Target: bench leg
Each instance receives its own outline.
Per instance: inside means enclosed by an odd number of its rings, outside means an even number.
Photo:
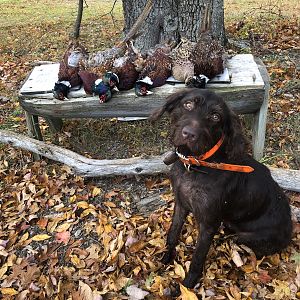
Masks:
[[[267,119],[267,115],[269,95],[270,83],[270,79],[266,68],[261,59],[255,58],[259,70],[261,75],[264,82],[264,100],[260,109],[255,115],[253,125],[253,139],[252,143],[253,147],[253,155],[256,160],[262,159],[263,155],[264,146],[265,140],[266,127]]]
[[[253,155],[256,160],[258,160],[262,159],[263,155],[265,138],[266,127],[267,117],[267,105],[266,101],[265,101],[258,112],[256,113],[254,117],[253,128],[252,146],[253,150]]]
[[[38,116],[36,115],[29,114],[29,113],[25,111],[25,115],[28,132],[28,135],[33,138],[41,141],[43,140],[42,135],[39,124]],[[40,160],[41,158],[41,156],[37,154],[34,153],[33,156],[34,160]]]
[[[47,117],[45,117],[45,119],[47,123],[49,126],[50,130],[54,133],[60,132],[62,128],[63,124],[63,122],[61,118]]]

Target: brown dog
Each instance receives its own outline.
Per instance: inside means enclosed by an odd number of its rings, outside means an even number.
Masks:
[[[170,113],[171,123],[171,140],[176,149],[176,153],[167,158],[168,163],[173,163],[170,174],[175,197],[175,209],[167,240],[167,251],[163,259],[163,263],[169,263],[174,257],[176,245],[187,214],[192,212],[199,226],[199,234],[189,271],[183,283],[187,287],[194,287],[202,273],[206,257],[213,238],[222,223],[235,235],[237,243],[242,243],[253,249],[257,256],[269,255],[281,251],[290,243],[292,230],[291,214],[288,200],[278,185],[271,176],[269,169],[247,154],[247,144],[238,117],[231,111],[223,100],[213,92],[207,90],[193,89],[186,89],[168,97],[166,104],[151,115],[151,120],[156,120],[166,112]]]

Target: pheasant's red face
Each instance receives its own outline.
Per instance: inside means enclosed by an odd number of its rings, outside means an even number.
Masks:
[[[109,84],[111,88],[114,88],[116,86],[116,82],[112,80],[109,80]]]
[[[107,98],[108,97],[104,94],[102,95],[100,95],[99,98],[99,102],[101,103],[105,103]]]
[[[142,88],[141,86],[140,92],[142,95],[146,95],[147,93],[147,89],[144,85]]]
[[[61,92],[60,92],[57,94],[58,100],[64,100],[65,97],[63,93]]]

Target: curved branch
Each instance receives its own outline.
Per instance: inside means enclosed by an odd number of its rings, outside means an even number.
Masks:
[[[154,1],[156,0],[148,0],[141,14],[138,18],[121,43],[125,43],[132,39],[137,35],[140,28],[145,19],[147,18],[154,4]]]
[[[72,151],[31,138],[26,136],[3,130],[0,130],[0,142],[8,144],[18,148],[24,149],[29,151],[70,166],[76,174],[86,177],[126,175],[150,175],[169,172],[169,167],[164,164],[163,160],[166,155],[152,157],[147,159],[143,159],[138,157],[126,159],[105,160],[99,160],[87,158]],[[300,171],[297,170],[270,168],[272,176],[282,188],[293,191],[300,192]]]

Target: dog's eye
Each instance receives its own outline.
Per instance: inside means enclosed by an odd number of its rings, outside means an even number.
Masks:
[[[211,115],[211,120],[217,122],[221,121],[220,120],[220,115],[217,113],[215,113]]]
[[[188,101],[184,103],[184,108],[189,111],[193,110],[195,105],[196,104],[192,101]]]

